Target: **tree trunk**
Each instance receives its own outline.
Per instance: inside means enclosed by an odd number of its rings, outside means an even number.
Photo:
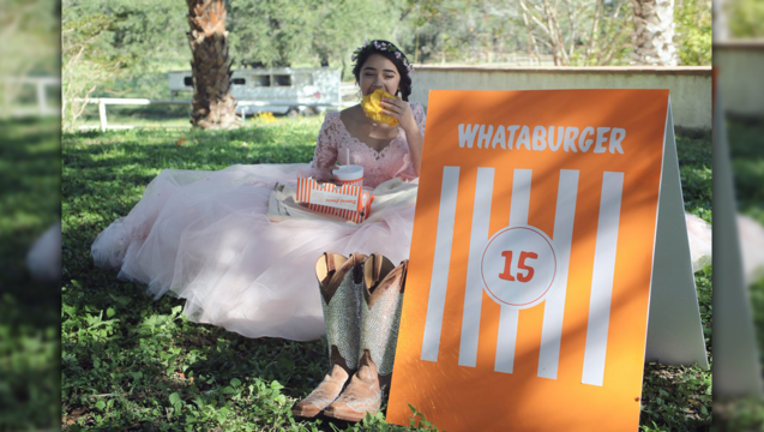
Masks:
[[[634,64],[660,66],[676,66],[678,61],[675,44],[673,40],[675,27],[674,22],[674,0],[632,0],[634,32],[633,37],[634,52],[632,56]]]
[[[208,129],[230,129],[238,126],[238,120],[235,113],[235,100],[230,93],[231,83],[231,60],[229,56],[228,33],[225,29],[226,12],[224,0],[187,0],[190,30],[187,34],[193,58],[191,63],[194,85],[191,119],[192,125]]]

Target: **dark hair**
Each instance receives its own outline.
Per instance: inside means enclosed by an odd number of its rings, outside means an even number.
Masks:
[[[396,67],[400,77],[399,87],[401,93],[401,97],[404,101],[408,101],[408,97],[411,93],[412,81],[409,68],[410,63],[403,52],[390,42],[382,40],[374,40],[370,42],[365,42],[363,46],[357,49],[352,58],[356,61],[352,71],[357,83],[360,82],[360,78],[361,68],[371,55],[376,54],[382,55],[393,63]]]

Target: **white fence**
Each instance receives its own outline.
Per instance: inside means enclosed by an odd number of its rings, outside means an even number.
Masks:
[[[86,99],[78,98],[74,101],[87,104],[93,103],[98,105],[99,118],[100,126],[80,126],[80,129],[99,129],[102,131],[117,129],[129,129],[134,127],[129,125],[108,125],[106,105],[184,105],[191,104],[191,100],[154,100],[143,98],[88,98]]]
[[[60,95],[61,79],[56,77],[5,77],[0,79],[0,83],[3,87],[3,116],[23,117],[32,116],[60,116],[61,112],[60,106],[55,106],[51,107],[48,102],[48,87],[57,87]],[[21,106],[9,96],[13,93],[18,93],[17,87],[14,92],[9,91],[11,86],[23,86],[31,85],[36,88],[36,105]]]
[[[55,92],[60,96],[61,79],[57,77],[0,77],[0,86],[2,86],[3,106],[1,117],[34,117],[61,116],[61,109],[60,105],[49,103],[50,96]],[[130,125],[109,125],[106,106],[111,105],[169,105],[173,104],[190,105],[192,100],[173,100],[138,98],[75,98],[76,102],[98,104],[99,120],[99,126],[80,126],[81,129],[99,129],[103,131],[117,129],[128,129],[134,127]],[[294,106],[294,101],[237,101],[237,107]],[[33,86],[36,92],[35,103],[20,105],[15,95],[19,94],[19,86]],[[330,109],[339,109],[355,104],[354,100],[350,102],[345,101],[339,104],[323,103],[311,103],[303,105],[313,107],[326,107]],[[342,83],[341,92],[343,99],[352,99],[356,91],[353,84]],[[245,108],[241,110],[244,118],[250,112]]]
[[[99,120],[99,126],[79,126],[80,129],[99,129],[102,131],[120,129],[130,129],[135,126],[129,125],[109,125],[106,108],[107,105],[189,105],[193,102],[190,100],[160,100],[141,98],[86,98],[88,99],[76,98],[76,102],[88,104],[98,104]],[[261,107],[284,106],[293,106],[295,101],[236,101],[237,107]],[[336,103],[305,103],[300,106],[303,106],[314,108],[318,107],[333,108],[338,108]],[[245,120],[248,109],[241,109],[243,119]],[[343,102],[342,106],[349,105]]]
[[[102,131],[120,129],[130,129],[134,127],[130,125],[109,125],[106,107],[108,105],[190,105],[192,100],[160,99],[134,98],[76,98],[76,102],[98,105],[99,119],[99,126],[80,126],[79,129],[99,129]],[[313,107],[311,108],[321,107],[329,109],[341,109],[345,107],[354,105],[353,96],[356,92],[354,84],[342,83],[340,89],[343,101],[339,104],[333,103],[300,103],[300,106]],[[255,109],[261,107],[284,106],[295,106],[295,101],[237,101],[236,103],[242,114],[242,119],[246,119],[246,115],[250,112],[248,107],[254,107],[253,114],[258,110]],[[345,101],[350,98],[352,101]]]

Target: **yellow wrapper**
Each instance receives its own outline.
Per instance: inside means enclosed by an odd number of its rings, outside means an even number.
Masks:
[[[383,107],[379,104],[383,98],[390,98],[395,99],[396,97],[381,89],[377,89],[371,94],[363,97],[361,104],[366,116],[373,121],[386,124],[390,126],[395,126],[399,123],[397,119],[382,112]]]

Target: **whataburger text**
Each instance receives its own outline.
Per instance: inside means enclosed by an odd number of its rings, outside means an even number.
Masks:
[[[544,126],[538,125],[531,127],[524,125],[497,126],[482,124],[458,124],[458,130],[459,148],[465,148],[519,150],[524,149],[531,151],[557,151],[561,150],[568,152],[625,154],[621,145],[626,136],[626,130],[622,128],[610,127],[600,127],[586,126],[581,131],[578,127],[568,126]]]

